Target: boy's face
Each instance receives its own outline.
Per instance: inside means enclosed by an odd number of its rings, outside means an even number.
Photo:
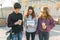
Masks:
[[[14,9],[17,14],[20,12],[20,9]]]

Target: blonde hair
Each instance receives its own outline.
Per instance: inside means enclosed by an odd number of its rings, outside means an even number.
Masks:
[[[51,18],[51,15],[49,13],[49,8],[47,7],[43,7],[43,9],[40,14],[39,17],[39,18],[43,19],[44,12],[45,14],[46,12],[46,16],[45,19],[47,20]]]

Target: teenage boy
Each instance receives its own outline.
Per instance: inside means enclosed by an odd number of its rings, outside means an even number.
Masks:
[[[8,20],[8,27],[12,27],[12,40],[22,40],[22,36],[23,26],[23,18],[21,13],[19,13],[21,8],[21,5],[18,3],[16,3],[15,2],[13,11],[10,15],[9,13]]]

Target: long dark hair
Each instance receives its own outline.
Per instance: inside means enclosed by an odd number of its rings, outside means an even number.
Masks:
[[[30,8],[32,10],[32,14],[31,14],[33,19],[34,18],[36,17],[34,10],[35,9],[31,6],[29,6],[27,11],[25,15],[25,17],[27,17],[28,19],[29,13]]]

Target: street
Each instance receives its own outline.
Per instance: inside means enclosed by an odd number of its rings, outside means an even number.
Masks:
[[[60,40],[60,25],[56,25],[52,31],[51,29],[50,35],[50,39],[48,40]],[[0,27],[0,40],[6,40],[6,39],[8,35],[6,35],[6,32],[11,28],[5,27]],[[36,35],[35,40],[39,40],[38,35]],[[25,40],[26,40],[25,34],[24,34],[22,39]]]

